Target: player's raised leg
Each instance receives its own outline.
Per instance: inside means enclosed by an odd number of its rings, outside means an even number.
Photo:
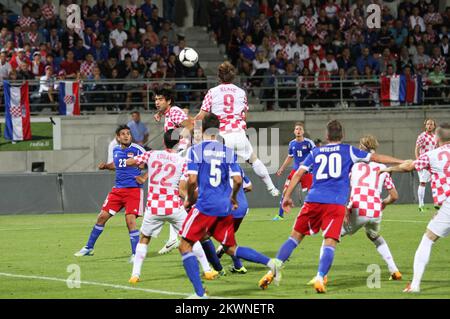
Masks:
[[[113,215],[110,214],[106,211],[102,210],[99,214],[96,223],[93,228],[89,236],[89,238],[86,245],[79,251],[74,254],[74,255],[78,257],[85,256],[92,256],[94,251],[94,246],[97,240],[102,233],[104,229],[106,223]]]

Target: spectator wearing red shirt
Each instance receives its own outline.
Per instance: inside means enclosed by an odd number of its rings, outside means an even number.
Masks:
[[[16,49],[16,52],[12,57],[10,61],[10,64],[13,70],[16,70],[19,66],[20,64],[25,63],[29,65],[30,65],[30,61],[29,60],[26,56],[25,54],[25,50],[22,48],[18,48],[20,49]]]
[[[71,79],[77,78],[78,74],[80,70],[80,64],[78,61],[74,60],[74,54],[72,50],[68,51],[66,55],[66,59],[62,62],[61,63],[60,68],[66,72],[66,78]]]

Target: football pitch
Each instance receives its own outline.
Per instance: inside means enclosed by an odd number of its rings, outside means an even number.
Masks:
[[[134,286],[128,284],[132,265],[128,263],[130,252],[130,242],[123,214],[118,214],[108,222],[103,233],[97,242],[94,256],[77,258],[72,255],[86,243],[90,231],[96,220],[96,214],[15,215],[0,216],[0,240],[1,244],[0,271],[0,298],[180,298],[184,298],[194,291],[185,274],[179,253],[175,251],[161,257],[157,253],[169,235],[166,225],[159,237],[151,241],[148,256],[144,263],[141,282]],[[267,270],[264,266],[243,262],[248,270],[247,274],[232,274],[204,283],[211,297],[226,298],[395,298],[450,298],[450,244],[448,239],[439,240],[433,247],[432,255],[424,276],[420,294],[407,295],[401,292],[411,278],[414,254],[429,220],[435,211],[430,205],[425,214],[419,214],[416,205],[395,205],[385,209],[381,232],[388,243],[398,267],[404,276],[402,281],[388,281],[389,273],[385,264],[362,230],[353,236],[344,238],[337,249],[334,264],[329,274],[328,293],[320,296],[306,284],[317,271],[318,257],[322,237],[319,235],[305,239],[286,264],[280,286],[271,285],[267,290],[260,290],[257,285],[258,281]],[[253,247],[271,257],[275,256],[281,244],[287,239],[296,216],[297,208],[282,221],[275,222],[271,221],[276,209],[251,209],[236,235],[239,244]],[[380,288],[368,288],[368,280],[371,284],[377,264],[381,270]],[[69,288],[66,279],[74,278],[74,269],[80,269],[80,287]],[[231,262],[229,256],[223,256],[222,263],[227,270]],[[373,270],[369,274],[368,267]]]

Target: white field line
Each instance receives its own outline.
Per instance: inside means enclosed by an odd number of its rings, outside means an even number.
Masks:
[[[140,291],[150,293],[166,295],[177,296],[182,296],[186,297],[191,294],[186,293],[167,291],[151,289],[142,288],[134,287],[119,285],[110,284],[98,282],[82,281],[71,281],[72,284],[81,283],[79,284],[107,287],[117,289],[125,290]],[[21,275],[17,274],[5,273],[0,272],[0,276],[16,278],[41,280],[62,282],[66,283],[68,281],[65,279],[58,278],[52,277],[36,276],[28,275]],[[214,296],[216,297],[209,297],[212,299],[225,299],[225,297]]]

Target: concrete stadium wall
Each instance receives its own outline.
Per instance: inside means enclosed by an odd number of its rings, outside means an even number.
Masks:
[[[424,119],[430,117],[442,121],[450,121],[450,110],[410,110],[406,109],[399,111],[349,111],[343,110],[332,112],[313,112],[291,111],[269,112],[250,112],[248,119],[249,132],[255,129],[259,136],[259,141],[252,141],[253,146],[265,164],[269,166],[269,171],[274,174],[287,155],[287,145],[293,137],[293,126],[296,121],[304,121],[306,125],[306,130],[312,139],[320,138],[325,141],[325,125],[331,119],[338,119],[343,123],[345,131],[345,141],[357,146],[360,137],[366,134],[373,134],[378,137],[380,144],[379,152],[388,154],[403,158],[412,158],[414,154],[415,141],[423,126]],[[72,117],[61,117],[61,150],[55,151],[0,152],[0,173],[25,172],[30,172],[32,162],[44,161],[48,173],[91,172],[96,171],[98,163],[106,160],[108,144],[113,138],[117,125],[127,123],[129,119],[129,114],[114,115],[99,115]],[[141,114],[142,121],[148,125],[150,132],[151,148],[158,149],[162,147],[162,140],[163,124],[154,122],[152,114]],[[262,129],[267,130],[267,144],[263,133]]]
[[[37,214],[60,213],[95,213],[99,212],[106,196],[114,184],[114,174],[107,172],[98,172],[94,173],[68,173],[58,174],[54,173],[10,174],[0,174],[0,215],[13,214]],[[253,191],[247,194],[250,208],[273,207],[275,215],[280,200],[269,195],[262,181],[251,171],[246,171],[253,184]],[[400,195],[398,203],[416,203],[416,193],[418,182],[417,174],[398,174],[393,177]],[[272,176],[276,185],[281,189],[288,172],[280,177]],[[426,199],[427,204],[432,202],[430,191],[427,186]],[[299,197],[297,191],[294,198],[297,207],[299,204]]]

